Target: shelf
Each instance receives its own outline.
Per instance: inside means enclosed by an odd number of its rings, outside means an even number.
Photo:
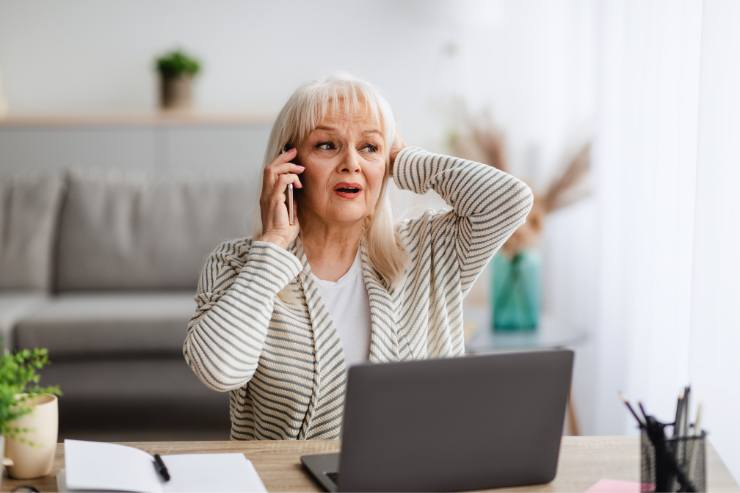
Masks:
[[[235,126],[254,125],[263,126],[272,124],[274,117],[263,115],[252,115],[244,113],[208,113],[197,111],[155,111],[153,112],[127,113],[86,113],[74,114],[70,113],[28,114],[10,114],[0,117],[0,128],[66,127],[135,126],[186,126],[191,125]]]

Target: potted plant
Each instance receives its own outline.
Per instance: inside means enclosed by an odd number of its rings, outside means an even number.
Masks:
[[[51,444],[38,444],[39,438],[29,439],[30,434],[37,431],[37,426],[50,429],[49,435],[54,447],[56,446],[56,421],[57,414],[56,397],[62,395],[58,386],[39,386],[40,377],[37,372],[48,364],[48,351],[42,347],[33,349],[23,349],[13,353],[6,352],[0,356],[0,449],[5,459],[5,451],[8,450],[10,458],[18,461],[19,456],[12,457],[19,446],[40,448],[40,445],[47,447]],[[13,466],[26,470],[27,464],[12,464],[11,475],[13,471]],[[41,469],[33,463],[34,470],[47,470],[46,465]],[[40,420],[29,419],[39,414]],[[48,463],[48,452],[43,462]],[[45,408],[42,413],[35,412],[41,408]],[[34,437],[41,436],[35,433]],[[36,456],[32,460],[37,461]],[[38,452],[33,455],[39,456]]]
[[[160,84],[160,108],[165,109],[189,109],[192,104],[192,80],[199,72],[201,67],[199,61],[181,50],[175,50],[160,57],[156,60],[156,67],[159,74]]]

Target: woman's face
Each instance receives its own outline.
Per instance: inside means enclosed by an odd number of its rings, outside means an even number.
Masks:
[[[300,206],[301,210],[317,215],[324,223],[347,225],[357,223],[373,213],[381,191],[385,169],[385,145],[382,130],[369,116],[364,114],[351,116],[341,113],[334,113],[324,118],[299,147],[297,161],[306,168],[300,177],[303,184]]]

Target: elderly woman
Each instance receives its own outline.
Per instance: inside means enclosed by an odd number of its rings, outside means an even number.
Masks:
[[[340,436],[347,367],[354,364],[464,355],[463,299],[488,261],[526,217],[533,203],[531,190],[518,179],[486,165],[405,146],[397,136],[392,112],[386,100],[367,82],[341,76],[306,84],[294,92],[275,121],[267,148],[260,201],[262,231],[253,237],[224,241],[209,256],[202,271],[196,296],[197,310],[188,324],[183,351],[188,365],[209,388],[230,393],[231,439],[334,439]],[[393,224],[386,186],[392,177],[397,187],[420,194],[434,189],[451,207],[450,211],[424,213],[421,217]],[[294,184],[296,218],[291,225],[286,204],[286,185]]]

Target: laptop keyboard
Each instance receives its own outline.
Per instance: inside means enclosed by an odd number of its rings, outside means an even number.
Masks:
[[[335,485],[338,485],[339,472],[326,472],[326,475],[329,479],[333,481]]]

